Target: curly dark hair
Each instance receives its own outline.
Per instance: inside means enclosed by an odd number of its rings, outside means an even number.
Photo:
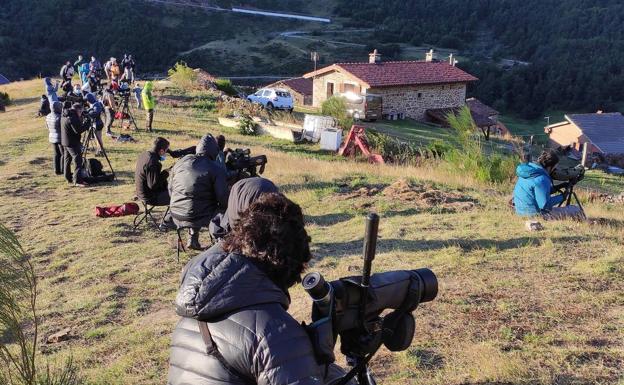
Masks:
[[[273,282],[284,290],[301,281],[301,275],[311,258],[309,246],[310,238],[305,230],[303,213],[300,206],[290,200],[280,193],[269,193],[261,196],[246,210],[242,213],[235,227],[225,239],[223,245],[224,251],[240,253],[253,260],[256,265],[266,273]]]
[[[548,150],[543,151],[537,160],[537,161],[542,167],[547,168],[556,166],[559,162],[559,158],[556,151],[555,151],[551,149],[546,149]]]

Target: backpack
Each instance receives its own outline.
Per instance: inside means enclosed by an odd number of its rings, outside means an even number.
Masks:
[[[38,111],[39,116],[47,116],[51,111],[50,104],[48,99],[46,95],[42,95],[40,101],[40,107]]]
[[[135,215],[139,213],[140,209],[137,203],[131,202],[121,205],[117,205],[101,207],[97,206],[95,208],[95,216],[105,218],[110,217],[118,217],[128,215]]]
[[[103,171],[103,167],[102,163],[98,160],[93,158],[89,158],[86,163],[86,167],[87,173],[89,177],[96,177],[106,175]]]

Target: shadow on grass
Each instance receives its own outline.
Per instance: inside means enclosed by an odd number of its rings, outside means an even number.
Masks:
[[[481,249],[495,249],[501,251],[526,247],[540,246],[540,239],[531,237],[521,237],[507,240],[477,239],[455,238],[440,240],[418,240],[396,239],[392,238],[386,239],[382,238],[378,239],[377,248],[377,252],[400,251],[432,251],[454,246],[461,248],[464,251],[471,251]],[[363,243],[363,238],[355,241],[318,243],[313,245],[317,254],[322,258],[327,255],[336,256],[345,256],[357,254],[361,252]],[[552,239],[554,243],[567,243],[588,241],[591,238],[584,236],[565,236]]]
[[[348,213],[330,213],[332,214],[327,214],[315,216],[307,215],[305,216],[306,224],[313,224],[319,226],[331,226],[335,225],[339,223],[345,222],[351,219],[356,215]]]
[[[597,225],[616,228],[620,228],[624,227],[624,221],[610,218],[588,218],[589,222],[593,225]]]
[[[32,97],[30,98],[26,98],[12,99],[11,101],[11,105],[13,106],[24,105],[36,102],[40,100],[42,98],[40,97]],[[36,111],[33,112],[36,113]]]

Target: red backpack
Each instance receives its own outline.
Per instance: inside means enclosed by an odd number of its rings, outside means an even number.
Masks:
[[[129,215],[134,215],[138,214],[140,209],[137,203],[126,203],[122,205],[111,206],[103,207],[95,206],[95,216],[105,218],[112,217],[117,217]]]

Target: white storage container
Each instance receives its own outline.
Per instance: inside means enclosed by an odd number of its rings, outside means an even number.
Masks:
[[[334,129],[326,129],[321,132],[320,148],[323,150],[329,150],[335,152],[339,150],[342,140],[342,131]]]

